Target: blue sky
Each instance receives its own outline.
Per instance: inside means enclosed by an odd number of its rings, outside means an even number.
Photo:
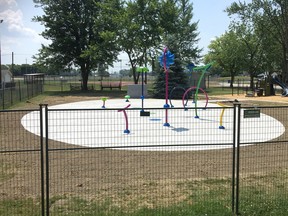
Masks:
[[[2,64],[11,64],[12,60],[12,52],[14,52],[14,64],[23,64],[27,63],[32,65],[33,61],[32,56],[36,54],[41,47],[41,44],[49,44],[46,40],[38,35],[45,29],[38,23],[32,22],[31,19],[36,15],[40,15],[43,11],[39,8],[35,8],[34,5],[33,0],[0,0],[0,19],[4,19],[4,22],[0,24],[0,30],[2,59]],[[225,0],[191,0],[194,8],[193,11],[194,14],[193,19],[193,23],[199,20],[198,29],[200,40],[198,46],[204,49],[203,55],[208,51],[207,47],[212,39],[224,33],[228,28],[230,20],[226,13],[224,11],[226,7],[230,5],[233,1]],[[118,70],[125,67],[128,60],[126,55],[121,55],[122,63],[115,63],[113,70]]]

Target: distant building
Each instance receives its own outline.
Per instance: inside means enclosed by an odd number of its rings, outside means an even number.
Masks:
[[[39,84],[39,83],[43,84],[44,82],[44,74],[42,73],[36,73],[32,74],[24,74],[24,83],[27,84],[32,84],[36,83]]]
[[[197,86],[200,78],[201,76],[201,72],[189,72],[188,77],[189,75],[189,85],[190,87],[195,86]],[[200,84],[199,88],[206,89],[206,72],[205,74],[200,83]]]
[[[3,84],[4,83],[8,83],[13,81],[13,77],[12,73],[8,70],[3,70],[2,68],[1,72],[1,76]]]

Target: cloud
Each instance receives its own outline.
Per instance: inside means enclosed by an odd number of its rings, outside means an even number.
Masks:
[[[19,9],[16,10],[8,9],[1,13],[0,14],[0,18],[3,19],[4,19],[5,23],[7,26],[8,31],[14,33],[16,36],[16,33],[21,34],[23,35],[21,36],[26,36],[30,37],[37,38],[38,33],[34,30],[25,26],[23,22],[23,14],[21,10]]]
[[[16,1],[14,0],[4,0],[4,2],[1,1],[0,5],[1,9],[3,5],[4,10],[0,12],[0,19],[4,20],[3,24],[7,27],[8,33],[11,37],[18,38],[26,38],[36,43],[42,43],[47,44],[47,40],[45,40],[41,35],[40,37],[39,32],[34,29],[31,28],[24,24],[24,18],[23,13],[19,8]],[[27,15],[27,10],[26,13]]]
[[[1,8],[3,8],[11,6],[17,6],[17,4],[16,0],[1,0],[0,3]]]
[[[33,59],[30,57],[38,53],[38,51],[41,47],[41,43],[47,45],[52,42],[45,39],[41,36],[39,34],[43,31],[43,27],[38,23],[30,21],[34,15],[40,15],[44,12],[39,8],[35,8],[32,2],[29,3],[24,0],[0,0],[0,20],[3,18],[4,22],[0,24],[0,35],[2,55],[2,64],[11,64],[11,53],[14,52],[15,59],[14,57],[15,64],[20,64],[26,62],[32,63]]]

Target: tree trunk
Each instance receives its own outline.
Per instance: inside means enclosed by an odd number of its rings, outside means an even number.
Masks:
[[[254,76],[252,75],[250,75],[250,86],[251,90],[254,90]]]
[[[231,74],[230,88],[233,88],[233,86],[235,78],[234,74]]]
[[[134,84],[138,84],[140,75],[136,70],[136,67],[132,67],[133,78]]]
[[[83,66],[85,65],[81,66],[81,73],[82,79],[81,84],[82,90],[87,91],[88,89],[88,73],[85,66]]]
[[[138,84],[138,82],[136,76],[136,67],[132,66],[132,71],[134,84]]]

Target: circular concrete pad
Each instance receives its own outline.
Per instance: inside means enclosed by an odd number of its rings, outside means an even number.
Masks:
[[[200,118],[195,118],[195,109],[190,109],[184,111],[181,100],[172,101],[175,108],[168,109],[167,120],[165,109],[161,109],[165,104],[165,100],[155,99],[130,99],[128,103],[125,99],[108,99],[105,103],[106,109],[102,109],[103,103],[101,100],[95,100],[64,104],[49,107],[48,120],[49,129],[48,132],[48,138],[53,140],[75,145],[89,147],[99,147],[136,150],[153,151],[180,151],[203,150],[231,148],[233,144],[233,108],[226,108],[223,117],[223,125],[226,129],[219,129],[220,116],[222,109],[215,103],[209,103],[207,109],[202,109],[205,105],[204,101],[197,103],[197,113]],[[281,123],[272,117],[261,113],[260,118],[243,118],[243,109],[241,114],[240,143],[248,143],[268,141],[277,137],[284,133],[285,129]],[[39,119],[39,112],[31,112],[23,117],[21,121],[25,129],[35,134],[40,135]],[[126,111],[128,123],[129,134],[124,133],[127,128],[125,117],[123,112],[117,112],[127,106],[128,104],[132,104]],[[140,116],[140,112],[142,108],[142,102],[145,111],[150,112],[150,116]],[[163,126],[167,121],[171,127]],[[189,108],[196,106],[190,102]]]

